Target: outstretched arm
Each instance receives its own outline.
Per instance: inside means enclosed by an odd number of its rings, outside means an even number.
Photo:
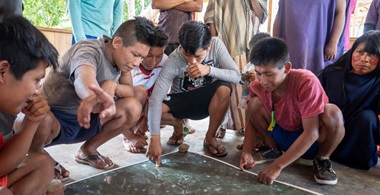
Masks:
[[[78,122],[82,127],[89,128],[90,126],[90,114],[94,111],[95,107],[100,109],[96,111],[95,112],[99,113],[99,117],[102,118],[112,117],[116,112],[115,102],[114,102],[113,98],[98,86],[93,85],[91,84],[88,88],[93,91],[94,94],[89,96],[83,100],[77,111],[77,118]]]
[[[240,160],[240,168],[241,170],[248,169],[252,168],[254,165],[254,160],[251,153],[253,143],[256,138],[256,130],[253,125],[251,121],[248,119],[246,128],[245,129],[245,133],[243,145],[243,151]]]
[[[75,76],[74,85],[77,95],[83,100],[77,112],[79,124],[85,128],[89,128],[90,117],[90,113],[99,113],[100,118],[110,117],[114,114],[116,110],[113,98],[115,94],[115,88],[111,88],[107,87],[105,90],[101,89],[96,79],[96,72],[95,68],[89,65],[82,65],[75,69],[74,76]]]

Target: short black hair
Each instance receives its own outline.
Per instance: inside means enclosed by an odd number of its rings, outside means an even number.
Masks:
[[[189,54],[194,55],[197,50],[201,48],[206,49],[210,46],[212,37],[210,29],[204,24],[200,22],[194,21],[189,21],[185,23],[184,23],[181,28],[179,32],[179,41],[185,52]]]
[[[256,66],[266,66],[274,64],[276,64],[279,69],[282,69],[285,63],[289,61],[289,55],[286,43],[283,39],[277,38],[267,37],[257,42],[253,47],[250,56],[250,62]]]
[[[165,47],[167,45],[168,41],[168,36],[165,32],[161,27],[156,27],[154,35],[154,41],[152,47]]]
[[[358,38],[356,40],[353,44],[353,45],[350,51],[352,55],[352,53],[359,45],[363,43],[365,44],[364,51],[370,54],[372,54],[380,58],[380,31],[378,30],[371,30],[369,31],[368,31]]]
[[[114,34],[112,38],[119,37],[123,40],[123,45],[126,47],[133,45],[137,42],[147,45],[151,47],[152,47],[154,43],[155,27],[151,21],[143,17],[135,17],[135,18],[124,22],[121,24]]]
[[[11,71],[14,75],[16,79],[20,80],[27,71],[37,68],[40,62],[42,61],[46,62],[49,67],[51,65],[55,70],[58,65],[58,52],[56,49],[41,32],[26,19],[18,15],[11,14],[2,17],[0,20],[0,60],[6,60],[11,66]]]
[[[252,49],[255,44],[259,41],[265,38],[270,37],[272,36],[269,33],[265,32],[259,32],[257,33],[253,36],[249,42],[249,49]]]

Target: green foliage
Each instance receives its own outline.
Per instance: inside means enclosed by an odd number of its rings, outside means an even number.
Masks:
[[[67,24],[69,23],[69,18],[66,12],[66,0],[50,0],[47,2],[44,0],[23,0],[24,6],[24,11],[23,13],[25,18],[29,19],[35,26],[47,27],[56,28],[68,28]]]
[[[144,1],[144,8],[147,8],[145,7],[150,6],[151,0],[135,0],[135,12],[138,17],[140,14],[143,10],[142,11],[141,1]],[[128,6],[127,2],[125,0],[124,3],[123,17],[122,21],[125,21],[129,19]]]

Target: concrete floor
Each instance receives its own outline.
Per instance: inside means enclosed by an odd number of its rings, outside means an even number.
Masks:
[[[301,187],[318,193],[327,194],[380,194],[380,166],[378,165],[368,171],[358,170],[346,167],[337,163],[333,163],[333,167],[339,177],[338,184],[334,186],[322,185],[317,184],[314,180],[311,166],[299,162],[292,164],[283,170],[277,180]],[[67,184],[73,181],[78,180],[103,172],[103,170],[96,169],[85,165],[77,164],[74,159],[75,152],[81,144],[73,144],[71,145],[60,145],[47,148],[47,150],[55,160],[61,163],[64,167],[70,171],[70,179],[66,182]],[[117,136],[99,148],[99,152],[103,155],[108,157],[118,166],[124,166],[133,164],[147,160],[144,154],[133,154],[126,151],[122,144],[122,136]],[[237,144],[242,143],[243,136],[232,130],[228,130],[224,139],[218,139],[227,149],[229,152],[227,156],[219,159],[238,167],[241,153],[241,151],[236,149]],[[208,117],[207,119],[196,121],[190,121],[190,123],[197,131],[193,134],[186,136],[185,143],[190,145],[190,151],[197,153],[209,155],[203,148],[203,141],[208,125]],[[173,131],[172,127],[167,127],[162,129],[161,134],[161,140],[164,154],[178,150],[178,147],[167,145],[166,142],[171,135]],[[269,163],[266,163],[254,166],[249,172],[257,173]]]

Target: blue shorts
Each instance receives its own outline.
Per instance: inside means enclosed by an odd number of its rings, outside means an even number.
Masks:
[[[77,120],[77,115],[71,114],[64,112],[52,109],[51,108],[51,112],[53,113],[60,124],[61,128],[60,129],[60,133],[57,137],[53,139],[52,143],[47,146],[50,146],[60,144],[67,144],[76,143],[88,140],[89,139],[98,134],[102,129],[98,115],[99,114],[91,114],[90,128],[89,129],[81,128]]]
[[[303,130],[293,131],[289,131],[284,129],[280,126],[277,123],[272,131],[266,131],[275,141],[280,150],[284,151],[284,152],[288,150],[290,147],[296,140],[302,134]],[[301,158],[308,159],[314,159],[318,152],[318,144],[316,140],[312,145],[301,157]]]

